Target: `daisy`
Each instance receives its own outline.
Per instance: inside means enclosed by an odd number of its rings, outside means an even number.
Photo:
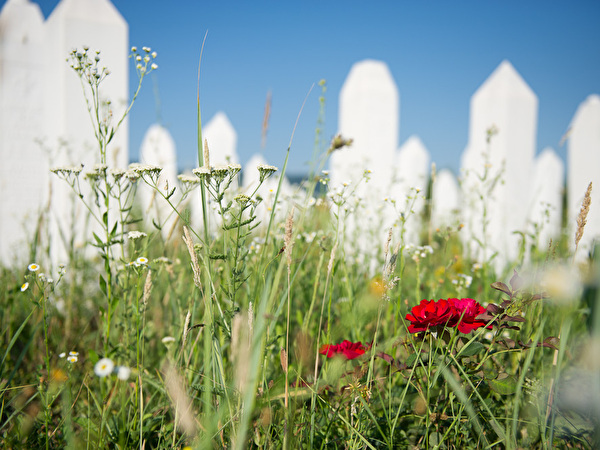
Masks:
[[[114,363],[111,359],[107,358],[103,358],[97,362],[94,369],[95,374],[99,377],[104,377],[111,374],[114,368]]]

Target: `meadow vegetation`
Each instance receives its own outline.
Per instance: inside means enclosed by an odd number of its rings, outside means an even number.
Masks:
[[[3,448],[456,448],[598,448],[598,405],[588,400],[598,398],[599,271],[598,256],[575,260],[571,245],[576,233],[568,231],[549,245],[523,233],[523,253],[498,274],[493,261],[473,261],[464,247],[460,222],[439,228],[431,226],[426,208],[421,243],[403,242],[403,220],[391,229],[372,230],[373,247],[385,242],[374,261],[366,261],[349,245],[358,237],[345,234],[344,198],[327,191],[326,157],[351,142],[340,136],[324,145],[319,123],[314,165],[294,203],[280,197],[281,178],[270,201],[238,188],[242,166],[211,164],[210,145],[203,142],[198,104],[199,167],[167,189],[160,183],[160,167],[136,164],[124,171],[107,166],[107,149],[123,118],[113,118],[98,92],[108,73],[89,50],[74,51],[68,60],[82,81],[98,146],[98,165],[88,172],[81,167],[58,167],[52,171],[72,187],[74,196],[90,213],[89,246],[72,249],[63,264],[53,262],[51,250],[32,237],[29,265],[1,268],[0,283],[1,362],[0,367],[0,442]],[[142,183],[153,186],[160,201],[170,204],[179,221],[168,239],[160,232],[163,224],[145,225],[135,193]],[[132,51],[140,82],[156,65],[150,48]],[[287,155],[280,167],[258,166],[260,184],[267,183],[286,173]],[[190,201],[203,208],[202,224],[190,223]],[[578,233],[585,232],[584,204]]]

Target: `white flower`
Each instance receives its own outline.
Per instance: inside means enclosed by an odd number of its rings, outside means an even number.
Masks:
[[[154,70],[158,69],[158,65],[156,63],[152,63],[151,65],[151,69]]]
[[[20,289],[22,293],[23,292],[27,290],[29,285],[28,281],[27,283],[26,281],[24,284],[23,283]]]
[[[61,358],[63,358],[67,355],[65,354],[67,353],[63,352],[58,355],[60,359]]]
[[[28,270],[32,272],[36,272],[40,267],[39,265],[35,263],[31,263],[28,267]]]
[[[151,53],[152,58],[156,58],[157,56],[157,52],[155,51]]]
[[[147,235],[146,233],[139,231],[130,231],[129,233],[128,231],[127,238],[133,240],[135,240],[144,237],[148,236]]]
[[[131,52],[137,52],[137,48],[136,46],[132,46],[131,48]]]
[[[175,341],[175,338],[170,336],[165,336],[167,337],[162,338],[162,343],[166,345],[170,343]]]
[[[131,369],[128,367],[123,366],[119,366],[116,368],[117,374],[117,378],[121,380],[127,380],[129,377],[131,373]]]
[[[135,262],[135,265],[139,267],[139,266],[146,265],[148,262],[148,258],[144,257],[138,257]]]
[[[67,361],[72,364],[76,363],[78,360],[78,356],[76,355],[71,355],[71,354],[67,357]],[[73,353],[72,351],[71,353]]]
[[[95,374],[99,377],[105,377],[111,374],[114,368],[114,363],[111,359],[107,358],[103,358],[97,362],[94,369]]]

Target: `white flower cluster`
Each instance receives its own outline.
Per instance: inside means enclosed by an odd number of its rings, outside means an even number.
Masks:
[[[405,248],[405,250],[411,257],[415,262],[417,262],[425,258],[430,254],[433,254],[433,249],[430,245],[420,246],[416,246],[412,244],[408,244]]]
[[[118,379],[122,380],[126,380],[130,377],[131,373],[131,368],[124,366],[115,366],[114,362],[109,358],[102,358],[95,364],[94,369],[95,374],[99,377],[103,378],[114,373]]]

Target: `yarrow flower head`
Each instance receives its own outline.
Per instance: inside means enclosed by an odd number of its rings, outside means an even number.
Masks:
[[[364,345],[360,341],[355,343],[345,340],[341,343],[336,345],[326,344],[320,348],[319,353],[324,355],[329,358],[333,357],[337,355],[342,355],[350,360],[357,358],[365,353],[369,347]]]
[[[475,299],[465,298],[461,299],[453,298],[449,299],[431,300],[422,300],[419,305],[414,306],[411,311],[405,318],[411,323],[408,328],[409,333],[416,333],[429,330],[436,331],[445,327],[449,328],[456,327],[462,333],[467,334],[476,329],[485,326],[486,322],[481,319],[476,318],[487,311]],[[487,328],[491,328],[490,324]]]
[[[131,231],[127,233],[127,238],[131,240],[136,240],[147,236],[148,235],[144,232],[138,231]]]
[[[109,358],[102,358],[95,364],[94,371],[97,376],[102,378],[108,376],[113,372],[114,366],[114,362]]]
[[[261,183],[266,179],[268,178],[274,173],[278,170],[278,168],[271,165],[261,164],[257,166],[257,170],[259,171],[259,179]]]

